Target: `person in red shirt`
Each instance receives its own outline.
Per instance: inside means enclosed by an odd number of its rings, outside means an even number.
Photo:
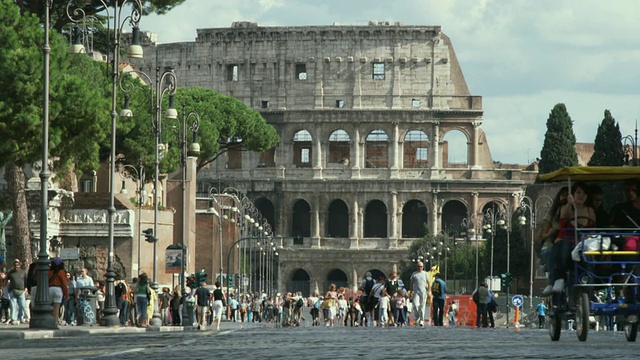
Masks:
[[[49,293],[53,303],[53,316],[56,321],[59,317],[60,307],[63,300],[69,298],[66,276],[66,272],[63,261],[59,256],[52,259],[48,277],[49,279]]]

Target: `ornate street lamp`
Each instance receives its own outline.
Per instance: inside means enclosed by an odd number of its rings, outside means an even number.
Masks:
[[[114,216],[116,211],[115,206],[115,176],[117,113],[116,109],[117,95],[117,85],[120,72],[119,63],[120,43],[124,25],[128,22],[133,29],[132,36],[132,43],[127,50],[127,56],[131,58],[143,58],[142,48],[139,44],[139,23],[143,9],[141,0],[126,0],[111,2],[100,0],[107,14],[106,19],[113,19],[113,39],[109,39],[109,44],[113,49],[111,65],[112,89],[111,124],[110,184],[110,191],[108,213],[108,232],[109,246],[107,260],[105,305],[102,311],[103,315],[100,320],[100,324],[104,326],[117,326],[119,322],[115,300],[115,271],[113,267],[114,253]],[[66,12],[70,20],[76,23],[85,20],[85,10],[75,7],[77,2],[72,0],[67,3]],[[131,14],[122,19],[122,10],[130,2],[132,6]],[[80,53],[84,53],[84,48],[80,46],[72,46],[71,50]],[[109,12],[110,5],[113,5],[113,16]],[[48,19],[45,32],[46,30],[48,38]],[[108,23],[108,33],[110,34],[110,24]],[[52,1],[48,1],[48,9]]]
[[[542,195],[535,200],[535,201],[528,196],[524,195],[520,202],[520,210],[521,214],[517,219],[519,225],[524,226],[527,222],[527,214],[529,219],[530,239],[530,276],[529,285],[530,307],[530,312],[533,312],[533,286],[535,269],[534,262],[534,253],[535,231],[536,226],[539,219],[540,211],[542,209],[547,209],[546,211],[551,208],[553,202],[552,198],[546,195]]]
[[[120,176],[132,178],[136,180],[136,188],[138,215],[138,254],[137,258],[138,269],[140,269],[141,259],[141,238],[142,234],[141,229],[141,210],[146,198],[146,191],[144,191],[145,175],[145,168],[141,159],[139,165],[139,170],[134,166],[127,164],[123,165],[123,171]],[[121,194],[127,194],[124,178],[122,182]]]

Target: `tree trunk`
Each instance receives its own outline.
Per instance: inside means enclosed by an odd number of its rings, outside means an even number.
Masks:
[[[29,224],[28,210],[25,192],[26,182],[25,176],[22,167],[10,162],[5,167],[5,179],[8,184],[8,189],[9,199],[13,213],[12,232],[13,254],[14,258],[20,259],[23,263],[29,265],[32,261],[32,255]]]

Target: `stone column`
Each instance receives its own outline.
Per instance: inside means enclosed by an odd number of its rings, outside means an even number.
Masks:
[[[391,215],[390,217],[390,221],[389,244],[389,248],[393,248],[393,249],[397,248],[398,238],[398,219],[397,192],[392,190],[391,195],[391,200],[389,206],[389,211]]]
[[[354,129],[353,136],[351,140],[351,158],[350,160],[352,165],[352,178],[356,179],[360,177],[360,172],[362,161],[362,154],[360,146],[360,138],[359,123],[354,123]]]
[[[438,206],[438,192],[434,189],[432,192],[431,204],[430,206],[431,210],[429,222],[429,226],[431,230],[432,234],[438,234],[440,229],[438,227],[439,221],[438,215],[440,212],[440,210]]]
[[[440,139],[439,128],[440,122],[437,121],[433,123],[433,137],[431,140],[431,155],[430,164],[432,169],[439,169],[441,165],[440,143]]]
[[[392,123],[393,127],[390,141],[391,139],[390,159],[391,157],[390,176],[392,178],[398,178],[399,174],[399,167],[398,163],[399,153],[398,135],[399,131],[398,126],[398,122]]]
[[[350,214],[351,229],[350,227],[350,248],[354,249],[358,249],[358,243],[360,223],[359,218],[359,208],[357,198],[353,198]]]
[[[311,239],[313,248],[320,248],[320,224],[319,213],[320,201],[318,196],[315,196],[312,206],[311,219]]]
[[[481,123],[477,121],[472,123],[473,127],[472,138],[472,159],[471,168],[477,169],[482,167],[479,164],[480,161],[479,156],[479,136]]]
[[[313,155],[313,175],[314,179],[322,179],[322,159],[323,155],[322,146],[323,143],[322,138],[322,129],[320,124],[317,124],[315,133],[313,137],[313,144],[314,142],[312,157]]]

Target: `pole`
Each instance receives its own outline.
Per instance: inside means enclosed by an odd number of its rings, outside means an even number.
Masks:
[[[180,277],[180,282],[182,294],[186,292],[185,285],[185,263],[186,259],[185,248],[185,240],[188,236],[187,231],[187,219],[186,208],[187,204],[186,195],[186,158],[187,154],[186,139],[186,125],[187,119],[185,118],[186,110],[186,104],[183,102],[183,110],[182,143],[181,165],[182,169],[182,228],[181,251],[182,255]]]
[[[44,57],[43,78],[44,87],[43,94],[43,127],[42,140],[43,144],[42,161],[42,170],[40,171],[41,189],[40,232],[40,243],[38,256],[38,260],[36,261],[38,285],[34,301],[33,314],[31,318],[29,327],[33,329],[58,329],[57,320],[53,316],[53,308],[48,289],[48,275],[50,266],[49,255],[47,251],[47,237],[48,217],[47,213],[48,205],[48,183],[50,176],[48,163],[49,143],[49,118],[50,70],[50,45],[49,40],[50,18],[50,12],[52,5],[52,0],[47,0],[46,4],[44,34],[45,42],[42,48]]]
[[[144,161],[140,160],[140,172],[138,175],[138,234],[138,273],[140,272],[141,260],[141,222],[142,224],[141,217],[141,209],[144,202],[143,190],[144,182],[144,169],[143,162]]]
[[[158,218],[159,196],[158,192],[159,188],[159,147],[161,142],[162,134],[161,103],[160,83],[162,82],[160,75],[160,67],[156,65],[156,77],[155,110],[156,114],[155,125],[156,129],[155,138],[155,153],[154,176],[154,232],[155,240],[153,244],[153,282],[150,287],[158,294],[157,271],[157,250],[159,238],[158,227]],[[154,303],[153,316],[149,324],[153,326],[159,326],[162,324],[158,307],[157,300]]]

